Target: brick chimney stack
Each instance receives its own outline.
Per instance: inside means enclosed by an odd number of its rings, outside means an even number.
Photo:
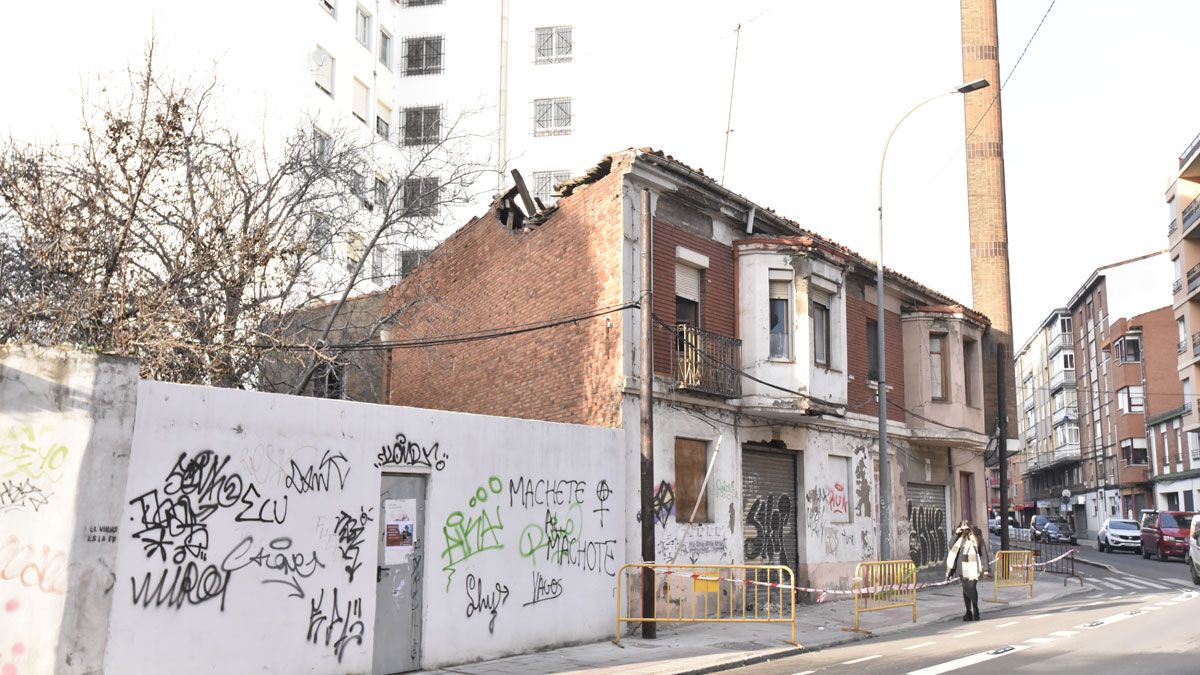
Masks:
[[[965,95],[966,157],[973,306],[991,319],[991,330],[984,344],[985,417],[988,433],[994,433],[998,400],[995,346],[1003,343],[1010,362],[1013,353],[1004,167],[996,0],[960,0],[963,82],[984,78],[991,84],[988,88]],[[1010,368],[1006,379],[1009,436],[1017,429],[1015,409],[1015,381]]]

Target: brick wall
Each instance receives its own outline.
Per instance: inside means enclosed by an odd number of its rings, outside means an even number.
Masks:
[[[1177,350],[1178,330],[1174,315],[1169,305],[1135,317],[1131,322],[1142,326],[1142,350],[1146,372],[1146,416],[1153,416],[1184,405],[1183,390],[1177,368]]]
[[[393,307],[416,303],[400,314],[396,340],[456,334],[561,318],[621,304],[622,182],[627,166],[614,166],[611,174],[559,201],[559,208],[547,221],[527,232],[510,232],[490,214],[467,224],[437,248],[431,258],[392,291]],[[392,350],[389,399],[392,404],[605,426],[620,426],[621,320],[635,309],[544,330],[465,344]]]
[[[867,322],[876,320],[877,306],[848,291],[846,299],[847,350],[848,372],[852,379],[848,383],[847,394],[850,411],[862,414],[879,414],[874,391],[868,387],[867,332]],[[905,399],[904,386],[904,354],[901,320],[898,314],[885,311],[885,329],[887,377],[889,387],[888,400],[902,405]],[[899,406],[889,403],[887,414],[889,420],[905,422],[905,413]],[[920,358],[916,353],[908,358]]]
[[[736,310],[734,298],[733,269],[733,251],[731,247],[701,236],[683,228],[656,218],[653,224],[653,264],[654,314],[663,322],[673,325],[675,318],[675,290],[676,246],[682,246],[707,256],[710,266],[701,276],[700,329],[732,338],[735,334]],[[671,374],[672,332],[660,324],[656,327],[654,345],[654,369],[656,373]]]

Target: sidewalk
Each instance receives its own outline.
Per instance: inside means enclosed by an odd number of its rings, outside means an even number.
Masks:
[[[439,674],[502,674],[585,673],[592,675],[611,673],[653,675],[713,672],[782,656],[821,649],[864,639],[870,636],[841,630],[853,626],[853,603],[848,600],[814,605],[797,606],[796,639],[804,647],[798,648],[786,643],[791,634],[785,624],[659,624],[658,640],[646,641],[635,634],[622,638],[622,648],[610,642],[600,642],[454,667],[432,672]],[[957,584],[921,590],[918,596],[918,616],[916,625],[911,622],[911,609],[903,608],[863,614],[861,626],[879,636],[916,626],[961,619],[963,608],[961,592]],[[1061,575],[1039,574],[1036,580],[1034,598],[1028,598],[1026,589],[1019,588],[1003,589],[1000,597],[1015,607],[1047,603],[1089,590],[1082,587],[1072,578],[1065,587]],[[991,580],[979,583],[982,619],[1006,606],[983,601],[993,596]]]

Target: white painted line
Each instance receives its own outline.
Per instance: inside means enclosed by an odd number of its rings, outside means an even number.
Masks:
[[[1028,617],[1027,618],[1031,620],[1034,620],[1044,618],[1045,618],[1052,615],[1050,614],[1039,614],[1041,615],[1036,615]]]
[[[792,674],[795,675],[811,675],[817,671],[814,670],[806,670],[808,671],[803,671],[798,673]]]
[[[1174,606],[1179,603],[1172,601],[1160,601],[1155,603],[1156,605],[1163,606]]]
[[[1006,622],[1006,623],[995,626],[995,628],[1002,628],[1014,625],[1015,625],[1021,622],[1018,621],[1009,621],[1011,622]]]
[[[1090,607],[1105,604],[1103,601],[1095,601],[1097,602],[1088,603],[1082,606],[1086,607]]]
[[[1144,589],[1145,587],[1132,581],[1128,578],[1111,577],[1106,579],[1111,583],[1118,584],[1127,588]]]
[[[955,639],[957,639],[977,634],[978,634],[982,631],[976,630],[974,631],[969,631],[956,634],[952,636]]]
[[[1047,643],[1054,642],[1054,638],[1042,637],[1035,637],[1024,640],[1026,642],[1036,644],[1043,644]]]
[[[1159,578],[1158,581],[1165,582],[1170,584],[1174,584],[1186,586],[1190,586],[1191,585],[1188,581],[1183,579],[1167,578]]]
[[[921,643],[914,645],[908,646],[903,648],[903,650],[912,650],[936,644],[936,641],[930,641],[928,642]]]
[[[841,663],[844,665],[849,665],[856,664],[876,659],[883,657],[880,654],[876,654],[847,661]]]
[[[1071,637],[1080,633],[1077,631],[1061,630],[1050,633],[1049,635],[1057,637]]]
[[[1028,649],[1026,645],[1013,645],[1012,650],[999,654],[984,652],[946,662],[914,671],[910,671],[907,675],[938,675],[981,663],[1009,654],[1013,654]]]

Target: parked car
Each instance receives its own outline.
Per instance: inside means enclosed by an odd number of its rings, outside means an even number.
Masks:
[[[1186,557],[1189,551],[1188,540],[1192,519],[1195,514],[1191,512],[1175,511],[1147,511],[1141,525],[1141,535],[1142,557],[1148,559],[1155,554],[1160,561],[1166,561],[1170,556]]]
[[[999,534],[1001,522],[999,516],[994,515],[989,518],[988,525],[989,531],[993,533]],[[1015,515],[1011,514],[1010,513],[1008,525],[1011,532],[1019,527],[1018,521]]]
[[[1192,581],[1195,585],[1200,585],[1200,518],[1194,518],[1192,519],[1188,545],[1188,553],[1185,559],[1188,565]]]
[[[1039,516],[1034,517],[1031,527],[1031,541],[1064,542],[1074,545],[1078,543],[1072,526],[1064,518],[1055,516]]]
[[[1140,553],[1141,547],[1141,532],[1139,522],[1129,519],[1110,518],[1104,521],[1097,534],[1097,545],[1100,552],[1112,552],[1116,550],[1127,549]]]

